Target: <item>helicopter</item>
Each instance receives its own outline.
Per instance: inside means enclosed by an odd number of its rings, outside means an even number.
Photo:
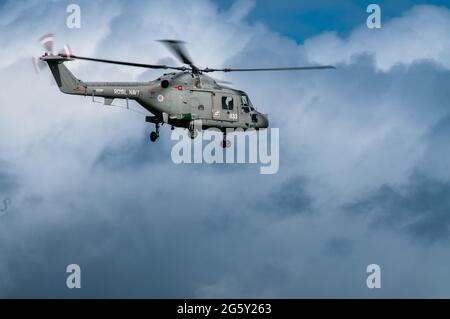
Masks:
[[[40,70],[48,66],[60,91],[66,94],[84,96],[104,98],[104,105],[111,105],[115,99],[122,99],[135,101],[153,115],[145,117],[145,121],[155,125],[155,130],[150,133],[150,139],[153,143],[159,138],[161,125],[168,124],[171,128],[178,127],[188,129],[188,136],[192,139],[196,138],[199,130],[214,128],[219,130],[223,133],[222,148],[229,147],[230,143],[226,138],[227,130],[240,128],[245,131],[249,129],[265,129],[269,127],[268,115],[260,112],[253,105],[247,93],[224,85],[207,74],[215,72],[251,72],[274,71],[296,71],[334,69],[334,66],[328,65],[293,67],[251,68],[200,68],[196,66],[185,48],[185,42],[177,40],[160,40],[184,66],[170,66],[162,64],[147,64],[79,56],[72,54],[69,46],[65,45],[63,50],[56,54],[53,54],[54,34],[47,34],[39,39],[46,52],[39,58],[32,58],[36,70]],[[63,63],[76,60],[82,60],[151,69],[171,70],[155,80],[147,82],[86,82],[76,78]]]

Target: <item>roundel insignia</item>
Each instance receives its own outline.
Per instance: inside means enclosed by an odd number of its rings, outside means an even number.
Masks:
[[[157,98],[158,102],[163,102],[164,100],[164,96],[162,95],[158,95]]]

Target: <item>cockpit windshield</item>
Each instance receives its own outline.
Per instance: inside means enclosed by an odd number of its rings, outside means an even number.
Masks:
[[[250,113],[248,112],[253,111],[255,110],[251,103],[250,99],[249,98],[246,94],[242,94],[241,96],[241,100],[242,108],[243,109],[245,113]]]

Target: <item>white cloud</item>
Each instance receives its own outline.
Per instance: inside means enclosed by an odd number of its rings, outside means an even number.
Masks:
[[[391,263],[405,259],[419,261],[425,249],[411,246],[400,236],[372,231],[366,222],[346,216],[338,206],[383,183],[403,183],[419,163],[428,144],[426,135],[448,112],[445,85],[448,71],[418,61],[430,60],[448,68],[450,50],[447,38],[450,22],[448,9],[425,6],[417,7],[402,16],[386,22],[380,32],[358,28],[346,40],[329,33],[310,39],[302,46],[273,32],[261,24],[252,25],[245,21],[251,2],[238,2],[227,12],[220,12],[211,2],[203,1],[170,1],[144,2],[81,2],[83,29],[76,31],[64,28],[66,14],[64,5],[29,2],[26,8],[13,1],[6,7],[12,12],[5,29],[0,29],[0,44],[7,47],[1,54],[0,90],[0,158],[14,164],[24,184],[14,200],[17,215],[0,223],[2,242],[10,241],[26,257],[43,265],[42,255],[33,252],[37,244],[45,254],[47,233],[56,234],[60,249],[48,253],[59,262],[63,250],[75,246],[80,255],[93,263],[97,258],[107,262],[111,260],[128,270],[138,262],[149,261],[149,271],[164,279],[183,271],[188,293],[213,296],[237,293],[248,296],[308,295],[301,283],[310,283],[315,295],[340,294],[341,287],[327,276],[328,281],[319,282],[331,262],[338,262],[342,283],[353,275],[356,260],[368,260],[375,250],[377,259]],[[163,130],[159,145],[140,145],[144,131],[149,129],[140,115],[102,107],[87,99],[64,95],[48,84],[46,74],[34,76],[29,57],[41,52],[35,40],[45,32],[55,32],[61,43],[68,42],[78,54],[152,63],[171,57],[167,50],[152,40],[170,38],[186,39],[192,56],[200,66],[268,66],[316,63],[336,63],[340,67],[334,71],[294,73],[236,74],[230,76],[236,87],[245,89],[262,112],[269,112],[272,124],[281,128],[281,174],[269,178],[258,175],[258,168],[177,166],[171,163],[169,133]],[[286,178],[298,175],[306,176],[315,214],[310,215],[280,216],[266,205]],[[74,61],[69,67],[83,80],[132,80],[158,74],[142,70]],[[355,237],[357,243],[351,257],[343,261],[322,251],[330,235]],[[125,161],[111,168],[98,158],[106,150]],[[261,283],[273,269],[278,277],[292,282],[281,287],[271,280]],[[20,18],[31,11],[37,13],[29,18],[41,21],[35,24],[23,23]],[[431,270],[421,279],[409,283],[415,288],[427,278],[437,282]],[[2,255],[14,265],[14,250],[4,248]],[[355,280],[347,295],[354,296],[361,291]],[[84,233],[86,227],[96,223],[101,232]],[[62,241],[57,235],[60,228],[67,230]],[[130,259],[113,256],[117,249]],[[2,265],[2,273],[10,273],[12,269]],[[203,258],[206,264],[198,265],[195,258]],[[135,276],[131,270],[122,280]],[[428,260],[440,255],[436,249]],[[14,292],[15,282],[7,284]],[[371,54],[374,60],[360,55]]]
[[[318,62],[335,64],[342,63],[351,63],[354,58],[361,54],[369,54],[375,57],[376,65],[379,70],[387,71],[397,64],[403,64],[407,65],[419,60],[431,60],[449,69],[450,65],[450,41],[447,35],[450,33],[450,10],[443,7],[427,6],[415,6],[400,17],[394,18],[384,23],[381,29],[368,29],[365,24],[354,30],[347,39],[341,39],[334,33],[325,33],[305,41],[305,48],[309,60]]]

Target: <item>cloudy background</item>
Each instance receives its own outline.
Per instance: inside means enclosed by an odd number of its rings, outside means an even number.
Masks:
[[[0,297],[292,297],[450,297],[450,89],[450,11],[441,0],[423,5],[410,1],[382,1],[383,29],[370,31],[365,25],[367,1],[278,2],[224,1],[78,1],[82,11],[82,29],[67,29],[67,1],[0,1],[0,209],[8,198],[8,209],[0,214]],[[187,40],[191,54],[200,66],[275,66],[333,64],[338,67],[336,71],[292,73],[234,74],[223,77],[248,92],[257,108],[270,115],[271,126],[280,128],[280,169],[277,175],[259,175],[259,165],[174,165],[170,158],[170,129],[164,128],[157,144],[148,142],[149,127],[142,115],[92,103],[90,99],[63,95],[52,85],[46,72],[35,75],[30,58],[43,53],[36,39],[50,31],[57,36],[56,48],[67,42],[80,55],[154,63],[177,63],[155,39],[172,38]],[[81,80],[148,81],[158,76],[159,72],[74,61],[68,65]],[[82,270],[82,289],[66,289],[66,265],[78,263]],[[366,267],[374,262],[382,268],[382,289],[369,290],[366,285]]]

